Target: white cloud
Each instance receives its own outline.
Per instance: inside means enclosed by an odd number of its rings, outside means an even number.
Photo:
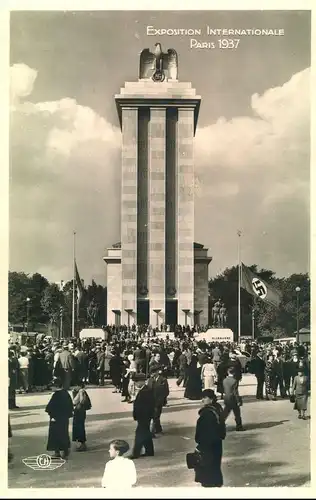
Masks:
[[[10,69],[10,83],[11,99],[13,103],[21,97],[25,97],[31,94],[37,75],[37,71],[31,68],[24,64],[14,64]]]
[[[33,272],[44,270],[49,279],[56,281],[70,277],[72,266],[72,230],[77,230],[77,257],[79,269],[86,281],[93,277],[100,281],[105,275],[105,265],[101,260],[106,247],[119,239],[120,211],[120,162],[121,132],[93,110],[68,97],[58,101],[31,103],[29,97],[36,82],[37,71],[23,64],[11,67],[11,115],[10,265],[11,269]],[[196,168],[196,194],[195,239],[210,247],[213,260],[210,266],[211,274],[236,262],[236,229],[243,229],[242,253],[243,261],[274,269],[280,274],[306,270],[308,249],[309,165],[309,69],[294,76],[282,86],[251,97],[253,116],[236,117],[228,121],[223,117],[214,124],[198,129],[195,144]]]
[[[212,264],[213,270],[236,262],[236,228],[244,228],[244,242],[243,257],[246,261],[274,269],[281,274],[292,272],[306,271],[308,266],[309,224],[309,147],[310,107],[309,96],[310,70],[307,69],[295,75],[282,86],[267,90],[260,97],[257,93],[250,98],[254,117],[237,117],[228,121],[222,118],[212,125],[198,130],[195,144],[196,154],[196,173],[199,179],[200,197],[196,204],[196,238],[210,245],[214,260]],[[209,231],[206,231],[205,220],[209,220]],[[266,238],[260,237],[265,232]],[[288,236],[292,234],[293,242]]]
[[[72,263],[72,230],[76,230],[78,234],[78,265],[84,277],[94,276],[100,280],[105,272],[105,265],[102,261],[105,246],[118,238],[119,224],[119,206],[120,182],[119,155],[121,139],[120,131],[91,109],[80,105],[74,99],[65,99],[55,102],[30,103],[24,99],[33,88],[35,71],[23,65],[16,65],[12,70],[11,94],[14,98],[11,115],[11,171],[10,210],[10,268],[33,272],[38,269],[45,269],[49,278],[55,280],[71,277]],[[68,269],[67,277],[64,270]]]

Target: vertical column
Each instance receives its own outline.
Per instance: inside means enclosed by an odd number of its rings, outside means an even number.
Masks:
[[[149,238],[149,273],[150,325],[157,325],[157,314],[159,326],[165,320],[165,202],[165,181],[166,149],[166,108],[151,108],[150,113],[149,136]]]
[[[193,150],[194,124],[194,108],[178,108],[178,115],[177,144],[177,197],[178,201],[177,226],[177,238],[178,260],[177,264],[178,274],[178,323],[192,325],[194,321],[194,251],[193,247],[194,237],[194,173]]]
[[[165,242],[166,264],[165,274],[166,300],[170,299],[166,305],[166,324],[173,324],[176,320],[174,316],[174,310],[172,306],[172,302],[175,298],[176,294],[177,273],[176,256],[177,252],[176,247],[176,228],[177,206],[176,177],[176,159],[177,153],[176,148],[177,112],[176,108],[168,108],[166,118],[166,208],[165,217],[166,231]]]
[[[121,323],[126,324],[134,322],[135,314],[127,313],[126,310],[132,310],[136,314],[137,306],[137,161],[138,117],[138,108],[122,107],[122,171],[121,222],[122,270],[122,300]],[[130,314],[130,320],[127,319]]]
[[[141,321],[147,324],[149,323],[149,318],[146,318],[147,305],[144,305],[148,299],[148,200],[149,196],[148,187],[148,135],[149,113],[149,108],[140,108],[138,112],[138,166],[137,213],[137,287],[138,301],[137,305],[138,311],[138,323]]]

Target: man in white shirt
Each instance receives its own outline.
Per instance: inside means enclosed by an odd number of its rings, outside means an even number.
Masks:
[[[130,459],[124,457],[123,455],[129,450],[129,446],[127,442],[122,440],[113,440],[110,444],[109,452],[111,460],[106,463],[104,472],[101,483],[103,488],[118,489],[123,490],[131,487],[137,483],[137,477],[136,468],[134,462]]]
[[[28,392],[29,388],[29,360],[25,352],[24,353],[23,351],[18,359],[20,375],[21,375],[21,380],[22,386],[25,392]]]

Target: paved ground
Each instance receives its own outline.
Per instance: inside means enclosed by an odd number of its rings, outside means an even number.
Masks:
[[[253,375],[244,375],[241,387],[244,403],[242,410],[245,432],[235,433],[233,416],[229,416],[227,423],[227,437],[224,443],[223,474],[225,486],[234,487],[305,486],[310,479],[310,422],[299,420],[292,404],[287,400],[279,400],[275,402],[258,401],[254,398],[255,382]],[[20,410],[10,412],[13,435],[11,448],[15,456],[14,462],[9,465],[8,478],[9,488],[99,487],[105,463],[108,459],[108,442],[114,438],[126,439],[132,446],[135,426],[131,414],[131,405],[120,402],[120,395],[112,393],[112,386],[102,388],[89,388],[93,408],[88,413],[86,426],[89,449],[86,453],[72,453],[67,463],[62,467],[54,471],[34,471],[23,464],[22,459],[26,457],[45,453],[48,428],[48,418],[44,410],[49,398],[49,393],[16,396]],[[143,487],[194,487],[193,472],[186,469],[185,454],[195,449],[194,433],[199,403],[186,401],[183,397],[183,389],[176,386],[175,381],[171,379],[170,384],[171,392],[168,406],[163,411],[162,422],[165,434],[154,441],[156,456],[152,458],[141,458],[135,462],[138,474],[138,486]]]

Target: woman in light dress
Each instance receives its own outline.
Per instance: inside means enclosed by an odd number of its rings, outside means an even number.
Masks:
[[[128,390],[130,398],[129,403],[133,403],[136,397],[136,391],[135,376],[137,372],[137,367],[133,353],[127,356],[130,363],[130,365],[128,369],[127,367],[127,372],[129,375],[129,381]]]
[[[203,390],[208,389],[210,389],[215,390],[217,375],[215,367],[210,358],[207,358],[206,363],[202,365],[201,375],[203,386]]]
[[[298,410],[298,418],[301,419],[306,420],[306,416],[308,397],[308,380],[306,374],[305,376],[303,365],[299,365],[298,371],[298,375],[295,376],[292,388],[292,395],[295,399],[294,410]]]

